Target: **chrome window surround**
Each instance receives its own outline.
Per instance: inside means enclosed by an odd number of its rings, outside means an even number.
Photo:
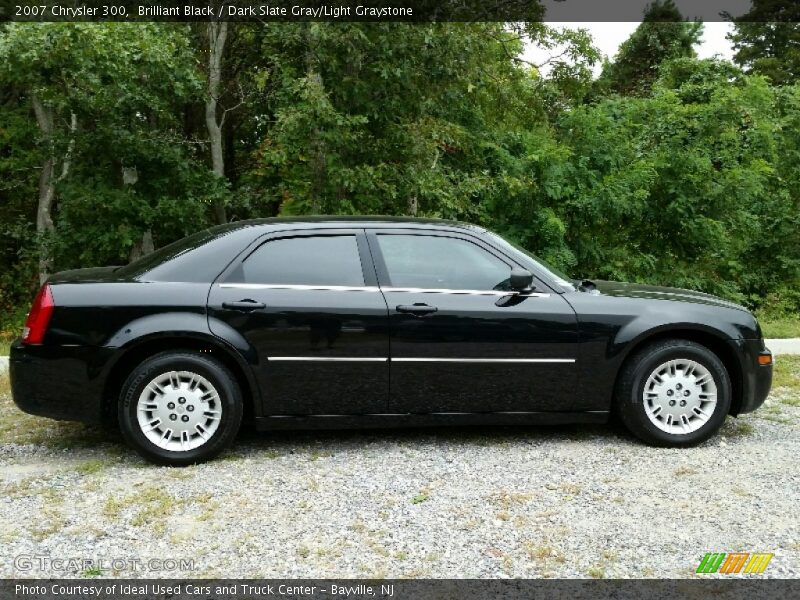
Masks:
[[[271,289],[280,290],[323,291],[351,291],[374,292],[380,291],[402,293],[423,293],[488,296],[506,296],[515,294],[517,292],[509,291],[487,290],[467,290],[439,288],[415,288],[364,286],[303,285],[297,284],[259,284],[237,283],[221,283],[220,288],[255,290],[267,290]],[[543,293],[533,292],[525,295],[527,297],[550,297],[551,293]]]
[[[518,293],[514,291],[484,290],[469,290],[438,288],[414,288],[392,287],[381,288],[384,292],[417,293],[427,293],[444,294],[467,295],[500,296],[514,295]],[[549,297],[550,293],[543,293],[533,292],[525,295],[527,297]]]
[[[380,289],[376,286],[342,286],[320,285],[279,284],[260,284],[238,283],[223,283],[218,285],[222,288],[253,290],[270,290],[268,289],[285,290],[318,291],[324,290],[331,291],[353,291],[376,292]]]

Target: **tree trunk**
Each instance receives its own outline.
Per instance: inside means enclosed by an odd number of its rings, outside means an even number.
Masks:
[[[408,212],[410,216],[416,217],[418,213],[418,199],[416,194],[413,194],[409,200],[408,205]]]
[[[141,257],[153,252],[154,250],[154,243],[151,229],[147,229],[143,234],[142,239],[135,243],[131,250],[130,257],[130,263]]]
[[[39,264],[39,277],[41,284],[48,278],[52,265],[52,258],[43,238],[51,233],[54,229],[52,214],[55,197],[56,184],[65,178],[69,173],[77,126],[77,116],[71,112],[69,139],[67,149],[61,165],[61,172],[59,176],[55,177],[56,163],[54,141],[54,116],[52,107],[44,105],[39,97],[33,92],[32,97],[32,103],[35,115],[46,149],[39,180],[37,209],[36,230],[42,243],[40,251]]]
[[[220,92],[220,87],[224,49],[227,36],[228,22],[210,21],[207,28],[209,47],[207,98],[205,105],[205,116],[211,150],[212,170],[218,177],[224,177],[224,162],[222,128],[222,120],[218,120],[217,111]],[[227,222],[226,210],[222,201],[217,200],[214,205],[214,211],[217,222],[221,224]]]
[[[310,146],[312,154],[311,195],[311,208],[312,214],[320,214],[322,210],[322,197],[326,166],[325,156],[326,152],[325,143],[322,137],[322,132],[319,126],[315,126],[312,132],[312,137]],[[317,41],[314,29],[317,24],[308,22],[306,38],[306,73],[308,84],[316,88],[313,93],[324,94],[324,84],[319,68],[316,52]]]

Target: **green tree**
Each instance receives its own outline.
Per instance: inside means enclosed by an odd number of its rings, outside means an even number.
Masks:
[[[571,150],[559,178],[560,186],[549,201],[566,225],[566,239],[581,272],[602,278],[632,280],[700,289],[748,302],[779,285],[780,281],[798,281],[798,249],[794,227],[798,215],[797,196],[781,172],[787,150],[781,149],[786,142],[795,143],[788,125],[796,116],[794,104],[785,97],[785,117],[776,110],[777,93],[762,77],[747,77],[721,62],[683,59],[663,65],[661,79],[654,84],[651,98],[612,98],[564,115],[559,124],[562,142]],[[767,248],[770,262],[759,258]]]
[[[42,280],[55,264],[63,266],[87,258],[104,243],[104,254],[90,256],[92,261],[123,257],[137,245],[148,245],[152,224],[159,222],[152,213],[153,205],[162,202],[164,191],[179,185],[181,168],[169,174],[170,186],[155,183],[187,157],[174,155],[177,136],[175,115],[182,100],[197,93],[198,86],[185,28],[153,24],[129,24],[49,23],[45,24],[9,24],[0,31],[0,81],[12,91],[15,118],[31,115],[29,124],[18,123],[32,136],[28,141],[18,140],[19,145],[38,155],[38,192],[28,200],[41,246],[38,270]],[[95,221],[104,211],[124,203],[126,218],[110,222]],[[83,236],[92,241],[81,246]],[[61,256],[53,254],[58,246]]]
[[[753,0],[751,11],[734,20],[734,31],[727,36],[732,41],[735,52],[734,61],[749,72],[767,76],[776,86],[796,82],[800,74],[800,22],[800,4],[793,0]]]
[[[557,30],[538,22],[508,26],[491,23],[396,24],[343,23],[229,24],[221,45],[221,25],[209,35],[209,24],[0,24],[0,311],[5,319],[27,303],[39,271],[127,262],[132,257],[219,221],[253,217],[317,213],[418,215],[465,219],[498,230],[557,265],[578,275],[693,287],[755,304],[766,298],[792,309],[800,300],[800,212],[800,85],[773,86],[768,79],[721,60],[697,60],[690,55],[701,25],[682,22],[671,4],[660,2],[605,73],[600,85],[616,77],[618,94],[591,82],[591,68],[598,55],[586,31]],[[537,44],[552,56],[544,64],[529,64],[522,53],[526,43]],[[52,226],[36,219],[44,197]],[[223,53],[208,54],[210,38]]]
[[[672,0],[656,0],[646,8],[642,22],[633,33],[621,46],[613,62],[607,63],[597,85],[600,92],[609,91],[623,95],[646,96],[659,75],[659,67],[665,61],[677,58],[696,56],[694,47],[700,40],[703,28],[701,22],[686,22]]]

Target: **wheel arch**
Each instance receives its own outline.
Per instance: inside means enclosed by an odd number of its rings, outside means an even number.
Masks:
[[[116,407],[123,384],[134,368],[149,357],[165,351],[182,351],[197,352],[217,359],[231,371],[240,387],[244,400],[244,422],[252,422],[253,417],[257,416],[256,407],[261,405],[259,391],[249,366],[245,363],[234,349],[218,338],[199,333],[171,332],[150,335],[136,340],[125,346],[109,369],[103,389],[103,417],[108,422],[116,421]]]
[[[646,346],[668,339],[680,339],[695,342],[707,348],[721,360],[727,371],[731,381],[732,395],[730,413],[735,416],[740,412],[743,400],[743,373],[741,365],[732,347],[724,337],[706,329],[699,329],[687,327],[676,327],[647,332],[629,344],[616,372],[613,389],[615,395],[619,384],[619,379],[628,361]]]

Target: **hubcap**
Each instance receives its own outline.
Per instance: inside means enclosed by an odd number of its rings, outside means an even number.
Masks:
[[[222,404],[218,392],[208,380],[197,374],[187,371],[173,371],[159,375],[151,380],[140,395],[137,406],[137,419],[142,432],[154,444],[169,451],[187,451],[201,446],[211,438],[219,426],[222,413]]]
[[[646,413],[651,422],[662,431],[672,434],[685,434],[695,431],[704,425],[713,415],[717,401],[717,388],[715,380],[709,370],[700,363],[687,359],[675,359],[662,364],[651,373],[644,386],[643,401]]]

